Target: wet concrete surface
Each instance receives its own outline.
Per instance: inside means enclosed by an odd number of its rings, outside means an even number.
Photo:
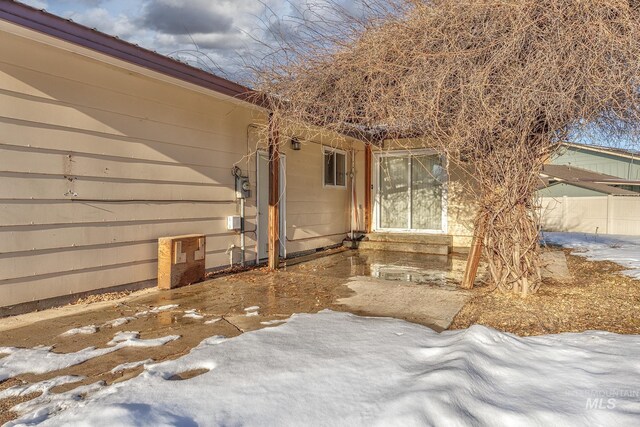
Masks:
[[[98,303],[93,310],[91,306],[75,311],[73,306],[64,308],[65,316],[57,317],[49,311],[24,315],[21,319],[0,319],[0,346],[31,348],[40,345],[53,346],[53,351],[60,353],[74,352],[89,347],[105,347],[117,331],[138,331],[142,340],[178,334],[181,338],[159,347],[141,348],[124,348],[69,368],[40,375],[24,374],[0,386],[0,390],[19,381],[31,383],[63,375],[81,375],[87,377],[84,381],[53,389],[57,392],[98,381],[110,383],[138,375],[144,369],[140,367],[117,373],[109,372],[122,363],[151,359],[158,361],[176,358],[187,353],[205,338],[216,335],[230,337],[252,330],[275,326],[295,313],[312,313],[327,309],[371,316],[391,316],[426,325],[437,330],[445,330],[470,295],[456,288],[464,271],[465,258],[389,252],[359,252],[350,250],[285,267],[276,273],[261,269],[212,279],[202,283],[170,291],[144,290],[119,301]],[[96,324],[97,333],[62,336],[69,329]],[[154,313],[139,314],[154,308],[174,304],[178,307]],[[107,322],[126,317],[131,319],[126,323],[112,328]],[[196,317],[184,317],[188,310],[195,310]]]

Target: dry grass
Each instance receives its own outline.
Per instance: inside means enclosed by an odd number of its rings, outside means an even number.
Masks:
[[[589,261],[582,257],[567,254],[568,267],[574,276],[572,282],[562,283],[551,281],[545,284],[537,294],[523,299],[511,294],[492,292],[486,287],[476,288],[474,297],[458,314],[451,325],[450,329],[462,329],[477,323],[522,336],[570,332],[581,332],[587,330],[603,330],[617,333],[632,334],[640,334],[640,281],[618,274],[623,268],[613,262]]]
[[[89,304],[106,301],[111,301],[120,299],[131,295],[132,291],[128,290],[124,290],[126,291],[113,292],[90,295],[78,299],[69,305]]]

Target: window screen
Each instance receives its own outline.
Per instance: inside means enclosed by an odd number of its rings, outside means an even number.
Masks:
[[[345,186],[346,182],[346,156],[341,153],[335,153],[335,159],[336,167],[335,165],[336,173],[336,181],[335,185],[340,186]]]
[[[324,152],[324,186],[335,186],[346,187],[346,154],[341,152],[328,150]]]
[[[331,152],[324,152],[324,181],[325,185],[335,185],[335,153]]]

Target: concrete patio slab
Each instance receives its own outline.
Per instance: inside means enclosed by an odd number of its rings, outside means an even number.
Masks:
[[[425,325],[439,332],[448,328],[455,316],[471,296],[469,292],[400,282],[362,277],[351,281],[347,286],[356,294],[339,300],[337,302],[356,314],[373,314],[377,316],[394,317],[401,317],[409,321]]]
[[[542,266],[542,271],[541,271],[543,279],[550,278],[559,281],[566,281],[571,280],[573,276],[570,272],[568,267],[565,253],[562,251],[551,251],[547,250],[542,252],[541,256]]]

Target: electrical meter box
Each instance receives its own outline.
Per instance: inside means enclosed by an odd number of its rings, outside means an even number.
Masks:
[[[251,197],[250,182],[248,177],[244,176],[236,176],[236,197],[240,199],[246,199]]]

